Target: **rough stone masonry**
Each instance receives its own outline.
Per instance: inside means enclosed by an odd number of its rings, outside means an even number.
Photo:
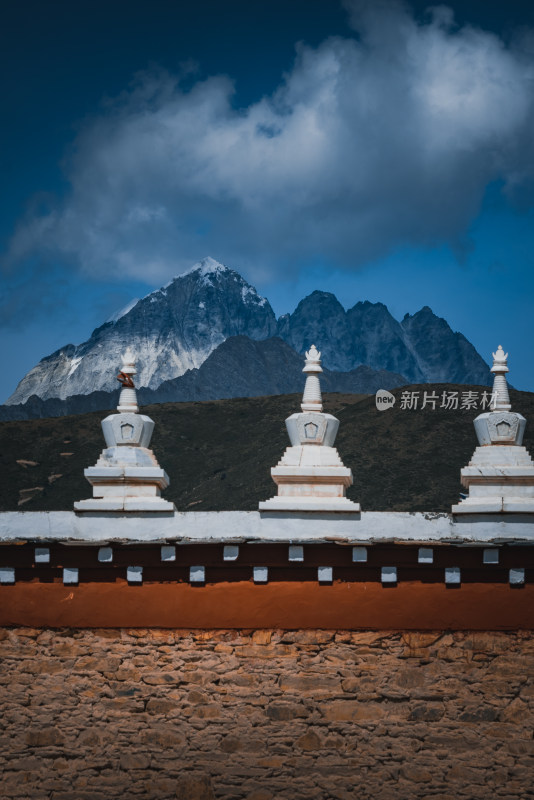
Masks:
[[[504,800],[534,798],[534,643],[530,632],[378,632],[239,630],[210,631],[46,629],[12,628],[1,630],[1,797],[5,800],[103,800],[128,797],[194,800],[331,800],[402,800],[410,798],[453,800],[492,796]]]

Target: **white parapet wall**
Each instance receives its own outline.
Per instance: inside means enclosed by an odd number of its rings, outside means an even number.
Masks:
[[[422,542],[462,544],[495,543],[534,543],[534,514],[473,515],[456,519],[446,513],[374,512],[350,513],[306,512],[263,512],[249,511],[142,513],[119,514],[115,512],[78,515],[73,512],[52,512],[0,512],[0,542],[50,541],[81,543],[124,542],[174,542],[178,543],[251,542],[338,542],[342,544],[369,544],[385,542]]]

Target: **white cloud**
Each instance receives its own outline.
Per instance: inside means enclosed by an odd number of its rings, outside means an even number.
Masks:
[[[272,96],[239,110],[232,106],[233,85],[228,77],[215,76],[184,91],[178,79],[164,72],[141,75],[135,87],[104,107],[100,116],[85,125],[65,166],[71,192],[48,213],[23,220],[13,235],[8,258],[16,262],[35,252],[68,260],[94,276],[116,275],[160,281],[182,270],[206,253],[243,268],[251,278],[270,271],[296,269],[319,257],[343,267],[357,267],[401,244],[427,245],[440,241],[459,246],[479,208],[484,189],[491,181],[500,180],[509,191],[520,189],[532,178],[533,156],[532,142],[534,55],[528,49],[506,45],[494,34],[469,27],[455,28],[450,9],[437,6],[428,22],[420,25],[401,4],[376,0],[346,3],[358,38],[329,38],[315,49],[299,45],[295,65]]]

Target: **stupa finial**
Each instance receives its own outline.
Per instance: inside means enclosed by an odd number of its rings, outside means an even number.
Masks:
[[[491,371],[494,375],[492,411],[511,411],[511,406],[506,377],[506,373],[509,372],[507,364],[508,353],[505,353],[501,345],[499,345],[497,351],[493,354],[493,364]]]
[[[135,356],[129,345],[122,357],[122,363],[121,370],[116,379],[121,383],[122,387],[117,408],[120,413],[138,413],[139,410],[133,377],[136,373],[135,362]]]
[[[307,375],[301,407],[303,412],[323,412],[321,389],[318,375],[323,372],[320,359],[321,354],[313,344],[305,354],[306,360],[303,370]]]

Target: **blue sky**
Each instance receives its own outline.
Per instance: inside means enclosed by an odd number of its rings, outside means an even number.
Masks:
[[[426,305],[467,336],[487,360],[500,342],[510,353],[511,382],[517,387],[534,391],[533,257],[534,153],[534,7],[526,3],[460,2],[427,9],[424,3],[401,4],[392,0],[287,0],[167,2],[40,2],[21,0],[3,7],[0,46],[3,117],[0,171],[2,178],[0,233],[2,280],[0,318],[3,358],[0,402],[39,359],[68,342],[81,342],[116,309],[162,284],[207,254],[238,270],[269,298],[277,315],[292,310],[303,296],[317,288],[334,292],[347,308],[359,300],[384,301],[397,319]]]

